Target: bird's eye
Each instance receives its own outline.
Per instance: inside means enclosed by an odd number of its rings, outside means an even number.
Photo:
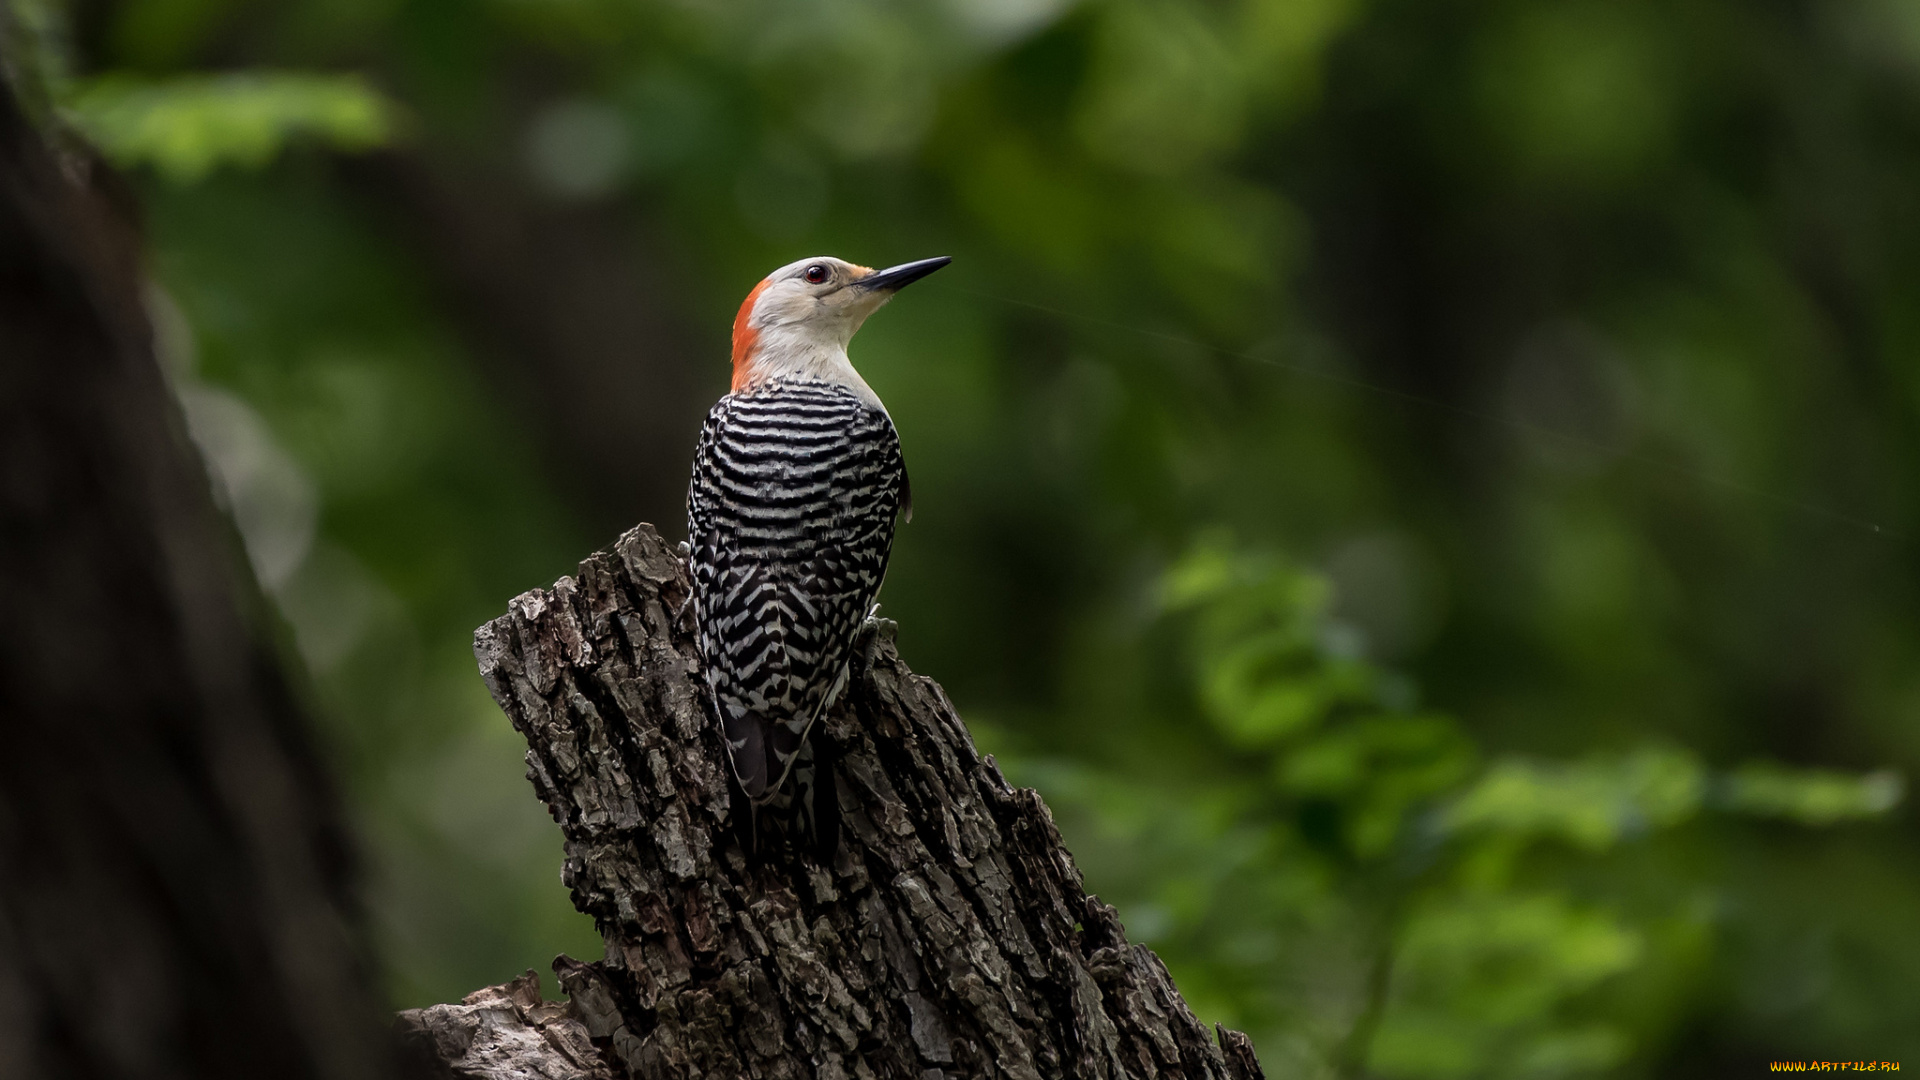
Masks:
[[[806,268],[803,275],[805,280],[810,283],[817,284],[826,282],[830,276],[830,271],[828,267],[822,264],[815,264]]]

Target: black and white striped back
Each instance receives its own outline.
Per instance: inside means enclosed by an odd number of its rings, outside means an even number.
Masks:
[[[698,444],[688,503],[695,611],[706,672],[742,788],[757,803],[777,793],[811,725],[845,686],[852,643],[878,592],[887,566],[897,514],[906,496],[907,480],[897,434],[886,412],[840,384],[787,378],[724,397],[710,410]]]

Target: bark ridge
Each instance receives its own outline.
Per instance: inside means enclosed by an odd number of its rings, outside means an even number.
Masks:
[[[475,653],[490,692],[528,742],[529,777],[565,835],[564,880],[578,909],[593,916],[606,942],[606,959],[589,965],[561,956],[554,967],[575,1014],[609,1059],[637,1077],[898,1078],[1254,1078],[1262,1075],[1245,1035],[1208,1029],[1193,1017],[1157,956],[1127,941],[1113,909],[1087,892],[1038,793],[1008,785],[990,756],[982,757],[940,686],[902,663],[887,622],[862,637],[847,699],[814,730],[835,747],[842,840],[829,865],[792,850],[748,854],[735,830],[725,749],[703,703],[684,561],[650,525],[639,525],[550,589],[527,592],[475,634]]]

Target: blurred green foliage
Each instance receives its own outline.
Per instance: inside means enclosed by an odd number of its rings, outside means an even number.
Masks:
[[[1903,795],[1899,778],[1884,774],[1860,777],[1760,763],[1714,775],[1687,751],[1654,747],[1552,763],[1512,755],[1486,761],[1466,728],[1448,716],[1410,708],[1403,685],[1341,644],[1326,580],[1213,535],[1197,544],[1167,573],[1164,604],[1179,626],[1197,709],[1235,751],[1197,803],[1181,785],[1142,793],[1139,779],[1065,760],[1009,760],[1002,764],[1050,792],[1057,810],[1156,853],[1180,850],[1207,867],[1135,884],[1131,899],[1195,1000],[1251,1030],[1287,1036],[1263,1044],[1263,1062],[1275,1075],[1338,1073],[1414,1077],[1516,1077],[1600,1072],[1626,1064],[1637,1048],[1633,1023],[1596,990],[1632,997],[1696,970],[1711,923],[1699,900],[1711,879],[1668,876],[1669,902],[1640,908],[1605,880],[1567,873],[1567,857],[1599,859],[1618,844],[1651,842],[1709,808],[1820,825],[1885,814]],[[1306,957],[1329,967],[1303,979],[1297,964]]]
[[[388,142],[394,122],[391,106],[359,77],[253,72],[218,76],[186,76],[155,82],[119,75],[102,76],[72,90],[66,101],[72,123],[120,166],[150,166],[170,181],[190,184],[221,165],[258,168],[277,156],[289,140],[308,136],[345,151],[365,150]]]
[[[981,738],[1052,803],[1090,882],[1166,960],[1201,1014],[1249,1029],[1271,1074],[1422,1077],[1745,1074],[1772,1058],[1920,1058],[1920,822],[1901,785],[1920,763],[1920,216],[1920,20],[1883,0],[1744,4],[1729,0],[924,0],[664,0],[156,0],[78,5],[12,0],[13,78],[37,81],[138,178],[149,216],[157,314],[189,419],[308,668],[370,856],[370,902],[399,1004],[449,999],[595,941],[557,888],[558,840],[519,778],[518,747],[473,676],[467,633],[643,515],[674,536],[686,457],[625,465],[621,428],[691,433],[725,382],[725,329],[739,298],[766,269],[818,250],[877,264],[944,252],[957,260],[863,330],[854,355],[901,427],[917,495],[883,598],[916,668],[943,680]],[[594,411],[615,385],[657,407],[624,420]]]

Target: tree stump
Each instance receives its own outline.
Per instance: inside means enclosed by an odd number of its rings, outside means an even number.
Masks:
[[[828,863],[791,848],[748,853],[732,821],[729,764],[704,702],[684,561],[651,526],[640,525],[550,589],[525,593],[475,635],[476,658],[493,696],[528,742],[529,777],[565,835],[564,881],[605,937],[606,959],[591,965],[560,956],[554,966],[575,1015],[608,1059],[636,1077],[901,1078],[1254,1078],[1262,1075],[1245,1035],[1218,1028],[1218,1039],[1193,1017],[1156,955],[1127,941],[1113,909],[1089,894],[1039,795],[1007,784],[991,757],[982,757],[940,686],[906,668],[885,621],[863,637],[848,695],[811,736],[834,745],[842,840]]]

